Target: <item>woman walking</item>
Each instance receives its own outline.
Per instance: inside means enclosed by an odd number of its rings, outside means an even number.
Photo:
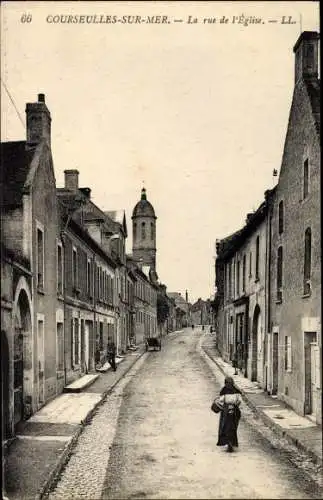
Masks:
[[[220,396],[216,401],[216,403],[219,407],[221,412],[220,416],[218,438],[217,446],[222,446],[227,445],[227,451],[232,453],[234,447],[238,447],[238,442],[237,431],[241,415],[240,406],[242,402],[241,393],[234,385],[233,377],[226,377],[224,386],[220,392]]]

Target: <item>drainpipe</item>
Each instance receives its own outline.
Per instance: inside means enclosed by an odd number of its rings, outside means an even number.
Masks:
[[[270,315],[271,311],[270,306],[270,296],[271,290],[270,281],[271,271],[270,267],[271,245],[271,228],[272,220],[271,207],[271,203],[267,196],[267,206],[266,229],[266,234],[265,269],[265,310],[266,314],[265,323],[265,341],[266,363],[266,378],[265,389],[268,393],[268,379],[270,364],[270,352],[268,342],[269,338],[270,326]]]
[[[65,260],[66,249],[66,236],[65,227],[64,229],[60,234],[61,239],[63,248],[63,309],[64,313],[63,332],[63,344],[64,366],[64,387],[67,383],[67,378],[66,357],[66,351],[65,336],[66,320],[67,322],[66,315],[66,288],[65,269],[65,265],[66,259]]]
[[[245,340],[244,338],[245,346],[245,366],[244,375],[247,379],[248,373],[248,351],[249,345],[248,340],[249,320],[249,297],[245,308],[245,325],[244,334]]]

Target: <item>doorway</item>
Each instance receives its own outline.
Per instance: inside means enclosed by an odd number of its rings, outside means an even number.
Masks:
[[[90,338],[90,328],[89,321],[85,321],[84,334],[84,359],[85,367],[85,371],[87,374],[90,368],[89,346]]]
[[[305,379],[305,394],[304,413],[307,415],[311,415],[316,416],[317,407],[316,386],[316,379],[317,363],[319,363],[318,349],[317,340],[317,332],[304,332],[304,359],[305,367],[304,365]]]
[[[31,381],[32,375],[32,346],[31,323],[31,316],[28,296],[25,290],[21,289],[19,293],[17,303],[14,320],[14,333],[13,366],[14,369],[13,378],[14,425],[15,429],[20,422],[30,415],[31,411],[32,391],[32,385]]]
[[[3,422],[2,427],[2,441],[3,441],[10,437],[11,433],[10,425],[9,408],[9,349],[7,337],[6,332],[2,330],[1,333],[1,393],[2,415]]]
[[[277,395],[278,389],[278,332],[274,330],[273,334],[272,357],[273,361],[272,370],[273,375],[272,382],[272,395]]]
[[[251,379],[253,381],[257,381],[262,367],[261,360],[261,347],[262,343],[261,334],[261,320],[260,308],[258,304],[257,304],[254,311],[252,327],[252,356]]]
[[[37,324],[37,342],[38,364],[38,402],[41,406],[45,401],[45,387],[44,360],[45,359],[44,354],[44,319],[38,319]]]

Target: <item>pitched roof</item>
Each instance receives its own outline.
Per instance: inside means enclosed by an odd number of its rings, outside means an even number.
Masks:
[[[26,141],[1,142],[1,175],[0,180],[1,202],[1,206],[9,209],[21,205],[22,203],[23,190],[27,179],[33,157],[35,152],[35,148],[26,148]]]

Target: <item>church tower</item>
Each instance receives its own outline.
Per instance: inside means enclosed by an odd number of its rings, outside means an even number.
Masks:
[[[154,209],[151,203],[147,200],[146,189],[142,187],[141,197],[140,201],[135,206],[132,214],[133,230],[133,256],[135,260],[140,261],[144,265],[149,266],[155,270],[156,268],[156,218]]]

